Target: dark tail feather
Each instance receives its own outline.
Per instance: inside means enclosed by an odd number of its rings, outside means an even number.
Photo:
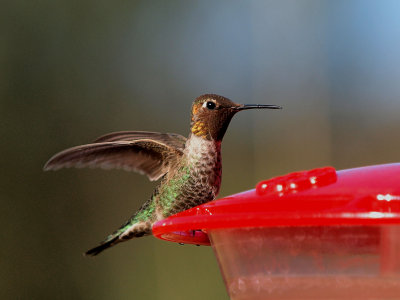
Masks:
[[[130,220],[109,236],[98,246],[91,249],[86,252],[85,255],[95,256],[97,255],[106,249],[120,242],[126,241],[132,238],[137,237],[141,237],[145,235],[150,235],[152,232],[152,224],[150,221],[146,222],[135,222],[133,218]]]
[[[91,249],[85,252],[85,255],[88,256],[95,256],[97,255],[106,249],[116,244],[117,241],[119,237],[117,236],[116,236],[110,240],[103,242],[98,246]]]

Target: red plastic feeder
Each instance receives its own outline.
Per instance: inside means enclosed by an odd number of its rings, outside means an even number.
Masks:
[[[152,233],[160,239],[182,243],[206,245],[212,245],[220,266],[229,295],[234,299],[400,299],[400,164],[388,164],[337,171],[330,167],[294,173],[260,182],[255,189],[204,204],[172,216],[155,224]]]

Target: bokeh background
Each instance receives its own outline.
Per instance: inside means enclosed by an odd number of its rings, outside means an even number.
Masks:
[[[150,195],[155,185],[142,176],[121,171],[83,170],[42,171],[43,164],[54,153],[68,147],[89,142],[105,133],[122,130],[143,130],[188,133],[189,113],[192,100],[199,95],[208,92],[220,94],[242,103],[278,104],[284,106],[283,111],[251,111],[238,114],[233,120],[223,143],[224,173],[220,197],[252,188],[260,180],[294,171],[330,165],[338,169],[400,161],[400,1],[341,0],[211,1],[119,1],[61,0],[24,1],[2,1],[0,13],[0,166],[1,236],[0,259],[0,299],[228,299],[211,247],[180,246],[149,237],[121,244],[94,259],[83,257],[81,253],[96,244],[126,220]]]

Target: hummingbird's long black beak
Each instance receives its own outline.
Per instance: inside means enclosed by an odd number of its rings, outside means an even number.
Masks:
[[[245,104],[241,105],[234,108],[239,111],[243,110],[254,109],[282,109],[282,107],[277,105],[272,105],[254,104]]]

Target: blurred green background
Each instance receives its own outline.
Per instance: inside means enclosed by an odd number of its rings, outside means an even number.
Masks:
[[[217,93],[242,103],[278,104],[284,106],[283,111],[251,111],[239,114],[233,120],[223,143],[224,173],[220,197],[253,188],[259,180],[299,170],[331,165],[338,169],[399,161],[400,91],[400,1],[325,1],[321,0],[229,1],[120,1],[59,0],[22,1],[3,1],[0,13],[0,111],[1,153],[0,194],[1,198],[0,299],[228,299],[211,247],[181,246],[148,237],[121,244],[93,259],[83,257],[81,253],[96,244],[120,225],[150,196],[155,185],[142,176],[121,171],[85,170],[64,170],[56,172],[43,172],[42,167],[50,156],[64,148],[89,142],[105,133],[122,130],[141,130],[188,133],[190,105],[193,99],[206,92]]]

